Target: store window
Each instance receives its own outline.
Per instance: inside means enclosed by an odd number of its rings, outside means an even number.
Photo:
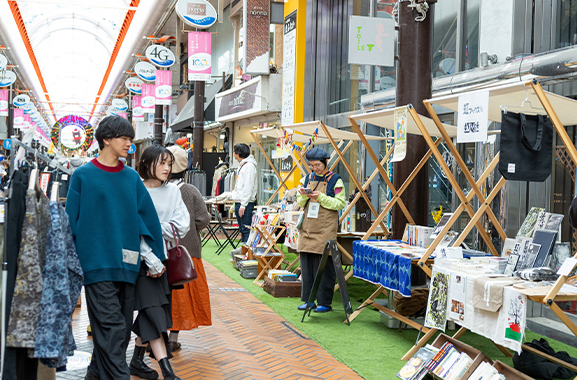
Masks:
[[[577,0],[557,0],[557,21],[558,19],[556,34],[556,39],[557,43],[556,48],[560,48],[573,45],[577,45]]]
[[[378,91],[396,88],[396,66],[374,66],[375,70],[375,78],[374,91]],[[376,7],[376,17],[392,19],[393,8],[397,0],[377,0]],[[397,44],[397,37],[395,33],[395,40],[394,45],[396,50]]]

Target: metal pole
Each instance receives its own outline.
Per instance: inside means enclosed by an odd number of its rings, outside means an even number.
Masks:
[[[13,113],[14,108],[12,104],[13,95],[12,94],[14,90],[12,88],[12,84],[9,89],[8,107],[9,113],[8,111],[7,124],[7,136],[8,138],[14,134],[13,125],[14,120]]]
[[[154,122],[154,138],[157,143],[161,145],[163,144],[163,140],[162,137],[163,133],[162,130],[164,121],[163,114],[163,105],[157,105],[159,104],[155,105]]]
[[[131,94],[129,90],[129,100],[128,98],[129,105],[129,109],[127,112],[127,117],[130,123],[133,124],[133,114],[131,110],[133,109],[132,106],[132,92]],[[132,155],[134,154],[128,154],[127,159],[126,157],[127,165],[128,166],[132,166]]]
[[[193,166],[202,169],[202,155],[204,143],[204,105],[205,81],[195,81],[194,88],[194,117],[193,140]]]
[[[398,10],[398,21],[399,25],[396,100],[396,105],[400,107],[411,103],[419,114],[428,115],[422,101],[431,97],[432,80],[431,73],[432,45],[432,14],[431,9],[425,13],[425,19],[417,22],[416,18],[423,15],[415,8],[408,7],[412,2],[405,0],[400,0]],[[426,165],[417,175],[401,197],[417,225],[428,225],[429,206],[428,201],[429,182],[428,165]],[[393,183],[396,188],[400,187],[418,164],[421,158],[428,153],[428,147],[422,136],[414,135],[408,135],[407,142],[407,154],[404,160],[394,164]],[[399,206],[393,210],[393,238],[401,239],[407,220]],[[436,1],[428,1],[429,5]]]

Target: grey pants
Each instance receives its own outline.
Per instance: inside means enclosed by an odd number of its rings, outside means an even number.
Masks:
[[[134,305],[134,285],[122,282],[100,282],[84,286],[94,345],[92,359],[88,370],[96,375],[102,380],[130,380],[129,369],[126,360],[126,351],[130,340]]]
[[[301,301],[307,303],[321,262],[322,256],[321,254],[310,253],[306,252],[300,252],[300,262],[302,278]],[[329,256],[327,263],[324,269],[320,284],[316,296],[317,303],[321,306],[331,306],[333,298],[336,278],[336,274],[331,256]]]

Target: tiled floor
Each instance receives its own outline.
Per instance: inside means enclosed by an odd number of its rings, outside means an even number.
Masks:
[[[211,293],[212,315],[213,325],[181,333],[179,338],[183,347],[170,362],[181,379],[280,379],[284,380],[301,379],[363,379],[352,370],[335,359],[316,343],[302,334],[295,328],[248,292],[204,260]],[[92,342],[86,335],[88,320],[85,306],[75,312],[73,328],[79,351],[92,352]],[[64,380],[84,379],[86,369],[58,373],[57,379]],[[156,362],[146,358],[147,362],[160,372]],[[127,355],[129,359],[132,354],[132,345]]]

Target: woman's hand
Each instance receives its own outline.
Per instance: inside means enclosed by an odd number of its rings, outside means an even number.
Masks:
[[[301,186],[298,190],[298,193],[301,195],[305,195],[305,192],[303,188]]]
[[[320,194],[320,192],[319,191],[315,191],[310,194],[307,194],[307,196],[311,199],[316,201],[318,197]]]
[[[162,276],[166,270],[166,267],[163,267],[162,271],[158,274],[150,274],[149,270],[148,272],[147,270],[147,276],[154,278],[158,278]]]

